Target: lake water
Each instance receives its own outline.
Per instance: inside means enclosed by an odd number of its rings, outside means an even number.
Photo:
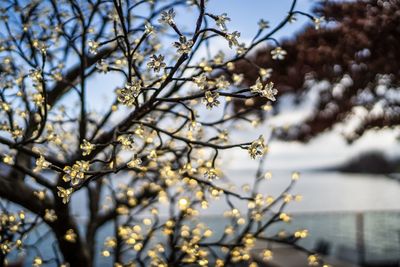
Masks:
[[[302,245],[310,249],[315,248],[320,242],[328,242],[330,247],[330,254],[338,258],[356,263],[360,261],[360,256],[364,262],[383,262],[387,263],[400,262],[400,182],[383,175],[361,174],[351,174],[335,172],[304,172],[293,189],[293,193],[304,195],[302,201],[288,206],[286,210],[293,214],[293,222],[288,225],[275,225],[271,227],[270,231],[305,229],[309,229],[309,238],[302,241]],[[259,188],[260,192],[277,195],[290,183],[291,173],[286,171],[274,171],[272,179],[264,182]],[[244,184],[243,178],[248,176],[250,172],[246,171],[236,171],[233,175],[236,184]],[[364,250],[364,257],[359,253]]]
[[[301,172],[300,178],[293,187],[291,193],[302,195],[303,199],[299,202],[293,202],[288,205],[285,210],[294,213],[325,212],[352,212],[392,210],[395,211],[400,211],[400,182],[382,175],[356,174],[348,174],[336,172],[309,172]],[[265,195],[277,196],[288,186],[291,181],[291,172],[287,171],[272,171],[272,179],[261,182],[256,190]],[[253,185],[254,170],[236,170],[234,171],[226,171],[225,173],[235,187],[235,192],[244,193],[241,189],[246,184]],[[201,213],[204,215],[220,215],[222,210],[230,209],[224,201],[220,200],[211,204],[209,209]],[[245,209],[245,202],[235,202],[240,208]]]
[[[295,212],[315,212],[358,211],[389,210],[396,210],[400,211],[400,182],[383,175],[361,174],[353,174],[334,172],[303,172],[293,189],[293,193],[304,195],[302,201],[288,206],[288,210]],[[291,173],[287,171],[272,171],[273,176],[272,179],[264,182],[260,187],[259,192],[266,193],[273,195],[279,194],[290,182],[291,178]],[[248,177],[251,176],[251,171],[235,171],[232,175],[234,183],[240,186],[249,181]]]

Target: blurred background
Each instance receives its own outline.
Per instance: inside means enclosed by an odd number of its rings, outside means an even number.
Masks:
[[[279,195],[290,182],[293,172],[300,172],[300,178],[292,193],[302,195],[302,200],[288,206],[286,211],[293,216],[293,221],[286,225],[279,224],[272,227],[271,231],[308,229],[308,238],[300,240],[300,245],[326,256],[334,266],[400,266],[400,104],[400,0],[317,1],[298,0],[295,9],[302,12],[295,15],[291,24],[276,33],[274,41],[259,46],[250,59],[261,67],[274,70],[270,77],[279,91],[276,103],[271,107],[265,102],[244,101],[236,103],[237,112],[248,106],[258,106],[269,113],[254,114],[257,132],[243,124],[230,136],[239,143],[257,138],[260,130],[270,137],[268,154],[263,167],[269,178],[258,191],[274,196]],[[215,14],[227,13],[230,18],[229,29],[239,31],[241,35],[239,43],[249,44],[257,31],[260,18],[268,21],[272,29],[285,17],[293,1],[289,0],[272,1],[260,0],[209,0],[208,9]],[[258,166],[246,153],[222,153],[224,173],[235,187],[244,188],[250,185]],[[98,75],[90,83],[92,90],[88,90],[89,110],[103,113],[103,106],[110,106],[113,100],[110,94],[120,81],[120,77]],[[271,266],[299,266],[299,255],[289,248],[281,247],[276,250]],[[238,62],[235,71],[244,75],[243,85],[250,86],[255,83],[258,73],[248,62]],[[203,215],[205,220],[218,229],[223,204],[215,203]],[[210,46],[212,51],[202,51],[204,57],[206,53],[217,54],[222,48],[225,55],[234,55],[236,51],[227,49],[226,40],[215,39]],[[85,212],[78,191],[76,200],[72,204],[74,213],[85,221]],[[184,10],[177,10],[177,24],[184,25],[193,18],[193,14]],[[288,53],[284,59],[277,61],[271,60],[271,51],[279,45]],[[311,14],[325,19],[320,25],[304,14]],[[67,107],[72,105],[70,97],[61,100]],[[106,229],[98,238],[101,239],[108,234]],[[109,266],[107,262],[99,262],[98,266]],[[199,116],[210,116],[205,112]]]

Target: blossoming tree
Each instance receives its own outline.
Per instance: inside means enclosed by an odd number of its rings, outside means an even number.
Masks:
[[[243,88],[236,86],[241,83],[242,75],[234,72],[235,62],[246,59],[257,45],[273,40],[273,35],[290,21],[295,11],[295,0],[280,24],[270,30],[267,21],[261,20],[258,31],[252,42],[246,45],[239,43],[240,32],[228,30],[230,18],[225,14],[213,14],[205,0],[143,1],[57,0],[35,1],[2,1],[0,28],[0,144],[1,153],[0,192],[2,212],[0,216],[0,265],[4,266],[18,251],[32,256],[32,266],[93,266],[98,254],[112,259],[114,266],[225,266],[235,262],[243,262],[256,266],[250,252],[257,239],[292,243],[306,235],[306,231],[278,235],[264,232],[273,223],[290,221],[290,215],[283,212],[283,207],[295,197],[288,193],[299,174],[294,174],[292,181],[283,193],[274,197],[258,191],[258,185],[271,174],[264,175],[261,166],[253,182],[253,188],[243,191],[230,187],[220,165],[221,150],[242,150],[255,160],[263,158],[267,144],[263,136],[240,144],[231,139],[229,131],[239,123],[250,123],[252,107],[235,113],[232,100],[265,98],[269,102],[274,101],[277,93],[267,73],[262,73],[254,86]],[[206,223],[197,218],[201,210],[219,201],[227,204],[224,232],[213,232]],[[236,55],[228,58],[221,52],[201,58],[197,55],[208,48],[213,39],[226,39],[227,48],[236,49]],[[94,100],[87,95],[98,86],[105,86],[112,103],[108,106],[102,104],[100,112],[89,109]],[[177,21],[180,13],[188,10],[196,14],[192,25],[184,27]],[[87,218],[81,221],[72,208],[75,201],[86,212]],[[114,81],[103,85],[93,82],[105,76]],[[285,57],[284,51],[276,50],[272,58],[279,60]],[[267,260],[273,253],[267,249],[261,255]],[[310,263],[319,263],[319,258],[311,254]],[[44,252],[38,244],[43,241],[48,243]],[[237,208],[238,203],[245,203],[246,210]],[[101,237],[101,231],[107,232],[107,237]]]

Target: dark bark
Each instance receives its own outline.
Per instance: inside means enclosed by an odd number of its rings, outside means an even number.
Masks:
[[[59,247],[63,255],[65,261],[69,263],[71,267],[89,267],[93,266],[93,260],[92,256],[90,252],[92,248],[84,242],[83,238],[79,235],[78,227],[75,222],[70,215],[68,206],[57,200],[55,207],[58,219],[51,226],[57,239]],[[64,237],[66,233],[69,229],[73,229],[77,236],[76,242],[71,242],[67,241]]]

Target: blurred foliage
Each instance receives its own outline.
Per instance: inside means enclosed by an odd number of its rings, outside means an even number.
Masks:
[[[348,2],[328,1],[320,2],[313,10],[319,16],[323,16],[327,22],[325,26],[319,29],[313,25],[308,26],[292,39],[282,41],[279,45],[287,52],[287,56],[281,61],[272,60],[271,55],[275,47],[259,49],[253,56],[252,62],[240,61],[237,65],[236,73],[245,73],[245,85],[253,84],[260,74],[254,64],[267,69],[274,69],[271,79],[279,90],[279,94],[295,93],[299,102],[304,101],[308,93],[317,82],[325,81],[329,82],[329,87],[319,91],[318,101],[315,106],[315,111],[302,122],[275,131],[279,137],[285,139],[307,141],[337,124],[349,120],[353,117],[358,116],[359,123],[351,132],[346,134],[346,139],[351,142],[357,139],[366,131],[370,129],[379,129],[387,127],[396,127],[400,122],[400,100],[398,90],[400,78],[400,1],[384,1],[371,0]],[[265,99],[257,99],[255,106],[265,104]],[[243,101],[238,100],[236,106],[239,111],[242,107]],[[362,117],[356,114],[355,108],[362,109]]]

